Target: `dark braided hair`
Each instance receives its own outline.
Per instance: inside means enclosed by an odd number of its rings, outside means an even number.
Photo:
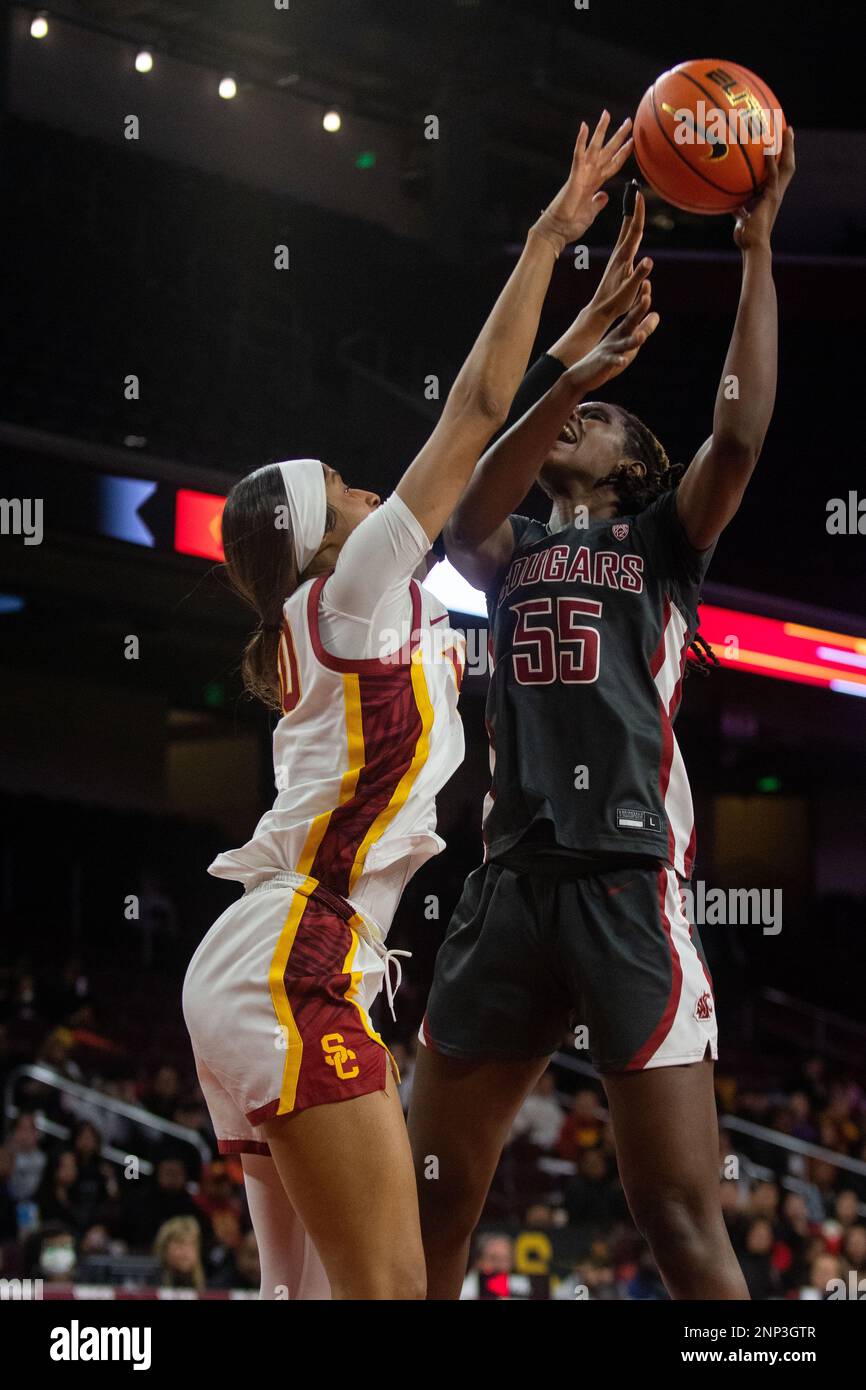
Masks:
[[[619,514],[634,514],[643,510],[658,497],[678,484],[685,470],[681,464],[671,464],[666,452],[657,438],[639,418],[620,407],[625,441],[627,459],[640,462],[645,470],[643,474],[628,468],[627,464],[615,471],[605,480],[616,488],[619,501]],[[693,670],[702,675],[707,675],[712,668],[720,664],[709,643],[697,631],[690,644],[685,674]]]

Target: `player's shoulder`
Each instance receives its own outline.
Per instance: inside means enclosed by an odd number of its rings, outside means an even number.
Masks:
[[[542,540],[549,538],[551,533],[548,525],[537,520],[520,514],[510,514],[509,519],[514,537],[514,554],[535,544]]]

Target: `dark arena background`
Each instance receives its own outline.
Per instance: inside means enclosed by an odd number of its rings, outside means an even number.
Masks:
[[[614,0],[412,0],[68,0],[45,7],[5,5],[0,50],[2,217],[0,644],[1,651],[0,1272],[4,1297],[112,1301],[114,1322],[128,1322],[129,1299],[255,1300],[259,1266],[237,1159],[218,1157],[180,1009],[180,986],[192,951],[238,890],[205,872],[216,852],[243,842],[273,798],[272,717],[242,694],[239,658],[252,623],[219,566],[221,501],[236,478],[268,460],[312,456],[385,497],[427,437],[442,405],[424,396],[431,375],[448,389],[533,221],[564,179],[579,120],[632,115],[654,77],[688,56],[729,56],[767,77],[797,132],[797,171],[773,237],[780,320],[780,382],[773,423],[742,509],[721,539],[703,593],[702,627],[721,662],[706,678],[690,674],[677,727],[695,798],[699,849],[694,890],[718,1004],[721,1049],[716,1071],[723,1209],[735,1250],[764,1322],[790,1322],[790,1303],[866,1298],[866,634],[863,344],[866,144],[854,4],[719,9]],[[603,1087],[570,1035],[514,1125],[474,1241],[463,1296],[467,1300],[667,1301],[667,1292],[623,1201]],[[740,266],[729,216],[694,216],[667,205],[644,183],[658,331],[632,370],[600,393],[628,404],[685,463],[706,436],[737,299]],[[388,944],[408,950],[394,1021],[380,999],[373,1016],[400,1063],[408,1109],[419,1026],[438,948],[466,874],[481,861],[480,812],[489,777],[483,708],[488,677],[470,666],[460,698],[467,758],[437,800],[446,851],[421,869],[404,895]],[[588,236],[589,270],[560,258],[544,310],[537,350],[552,344],[591,295],[617,233],[630,159]],[[453,621],[483,653],[487,620],[438,573]],[[588,1309],[565,1316],[569,1330],[594,1326]],[[546,516],[540,492],[522,510]]]

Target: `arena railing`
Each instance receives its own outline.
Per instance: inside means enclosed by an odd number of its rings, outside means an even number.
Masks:
[[[794,1154],[806,1159],[812,1158],[822,1160],[836,1168],[866,1178],[866,1162],[824,1147],[794,1137],[727,1113],[722,1113],[719,1117],[720,1130],[732,1132],[773,1147],[786,1154]],[[553,1063],[597,1082],[600,1078],[592,1065],[563,1051],[558,1051],[553,1058]],[[785,1173],[779,1180],[793,1190],[803,1190],[803,1181],[794,1174]],[[812,1185],[806,1182],[805,1186],[811,1189]]]
[[[813,1005],[773,988],[764,988],[758,995],[755,1025],[757,1033],[764,1032],[797,1046],[800,1051],[834,1059],[845,1063],[862,1066],[866,1048],[866,1026],[850,1018],[830,1010]]]
[[[213,1156],[211,1148],[198,1132],[164,1119],[141,1107],[107,1096],[94,1088],[72,1081],[43,1064],[22,1064],[9,1073],[5,1084],[3,1106],[5,1126],[20,1113],[14,1099],[17,1083],[25,1077],[60,1092],[72,1102],[71,1107],[76,1123],[86,1118],[98,1128],[98,1123],[89,1118],[94,1110],[121,1117],[159,1136],[172,1138],[193,1148],[203,1163],[211,1163]],[[68,1138],[72,1129],[39,1114],[38,1109],[34,1118],[39,1129],[56,1137]],[[112,1162],[123,1164],[131,1153],[106,1142],[101,1148],[101,1156]],[[137,1156],[141,1172],[148,1176],[154,1169],[148,1160]],[[80,1104],[82,1114],[78,1113],[75,1102]]]

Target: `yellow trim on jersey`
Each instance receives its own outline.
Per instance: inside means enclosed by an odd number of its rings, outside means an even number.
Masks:
[[[359,675],[355,673],[344,673],[342,677],[347,745],[347,767],[342,777],[338,806],[343,805],[354,796],[358,780],[365,763],[365,753]],[[300,874],[308,875],[327,829],[334,807],[313,818],[296,870]]]
[[[422,727],[415,749],[411,764],[401,779],[389,803],[374,820],[356,853],[349,879],[349,893],[362,873],[369,849],[381,836],[408,798],[415,781],[429,754],[429,737],[434,721],[434,712],[430,699],[423,667],[422,650],[420,644],[411,655],[411,680],[416,706],[421,717]]]
[[[363,1027],[370,1038],[384,1048],[390,1058],[398,1086],[400,1083],[400,1073],[392,1053],[379,1034],[373,1027],[368,1015],[357,997],[358,990],[363,977],[363,972],[352,970],[360,939],[358,927],[363,927],[363,923],[357,914],[353,914],[347,923],[352,933],[352,941],[343,964],[343,973],[350,974],[350,983],[345,995],[346,1000],[354,1005],[360,1016]]]
[[[284,1064],[277,1115],[288,1113],[294,1109],[303,1053],[303,1040],[294,1018],[286,990],[284,976],[300,922],[307,906],[309,896],[318,884],[315,879],[307,878],[305,882],[294,889],[291,907],[283,925],[269,969],[268,980],[273,1005],[286,1047]]]

